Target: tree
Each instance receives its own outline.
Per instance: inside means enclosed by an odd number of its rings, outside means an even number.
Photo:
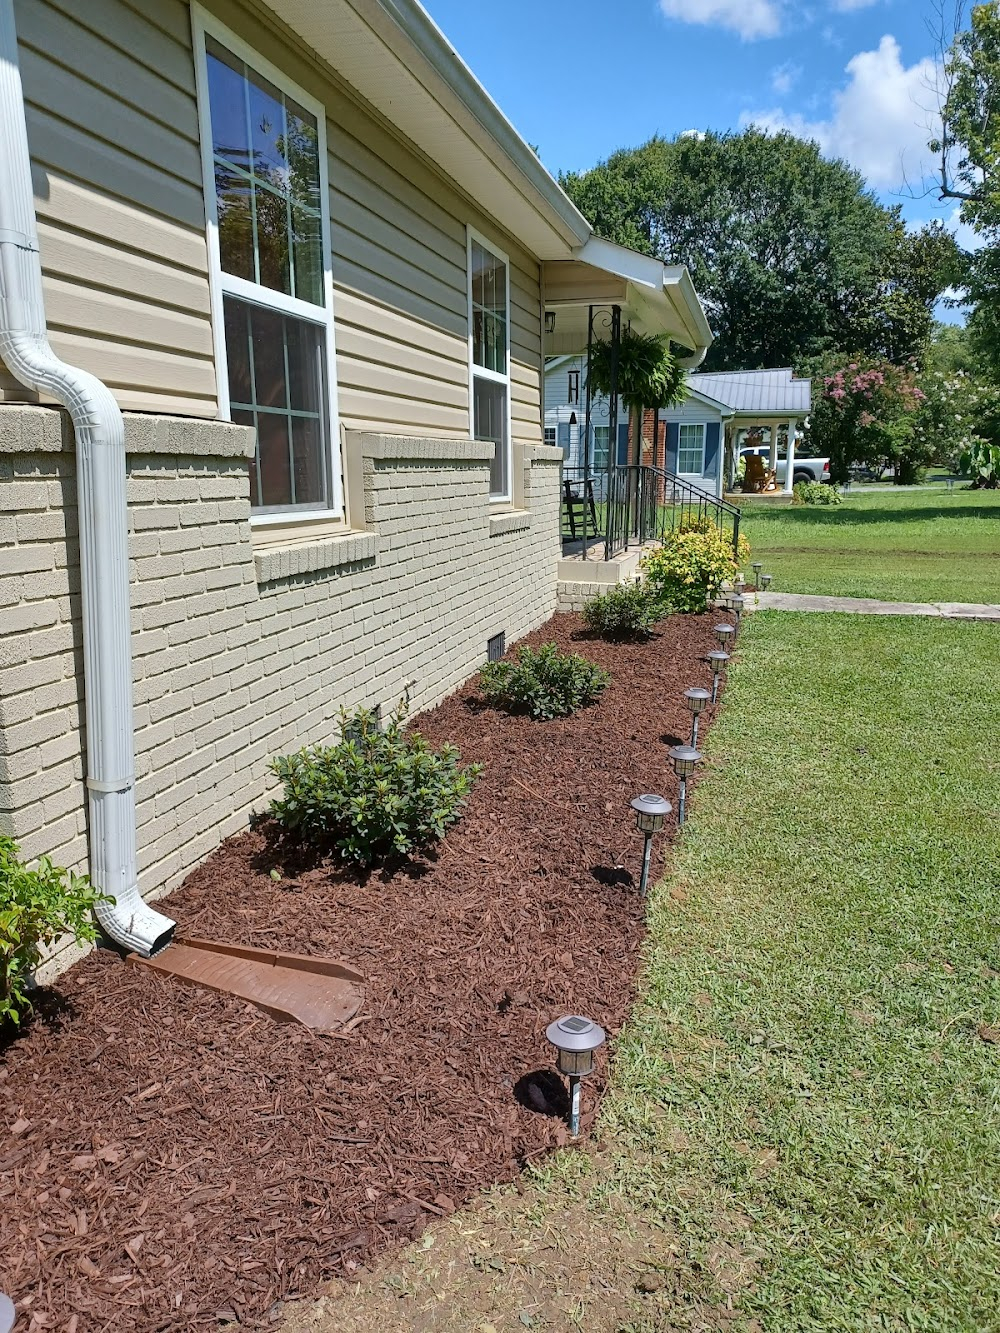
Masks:
[[[831,481],[846,482],[851,466],[857,463],[878,467],[893,466],[897,484],[909,484],[920,479],[920,471],[931,459],[929,444],[916,430],[925,395],[917,384],[913,370],[882,361],[865,365],[854,361],[822,379],[823,388],[814,404],[808,429],[809,442],[822,454],[830,457]]]
[[[995,373],[1000,371],[1000,5],[997,0],[972,6],[968,29],[961,30],[965,12],[961,1],[955,6],[955,35],[945,54],[941,108],[941,134],[929,147],[939,155],[939,196],[960,201],[962,219],[982,238],[984,248],[966,257],[963,285],[974,310],[968,323],[973,344]]]
[[[784,133],[772,135],[751,128],[743,133],[671,140],[655,137],[637,149],[621,150],[588,172],[563,175],[562,184],[601,236],[689,268],[716,335],[705,368],[723,369],[789,365],[836,350],[903,361],[920,350],[930,334],[934,301],[953,278],[958,254],[948,234],[938,227],[909,234],[897,208],[885,208],[865,186],[862,177],[843,162],[824,160],[817,145]]]

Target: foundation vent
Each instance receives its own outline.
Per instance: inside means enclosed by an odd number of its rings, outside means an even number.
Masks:
[[[487,662],[496,662],[502,659],[506,650],[506,636],[504,630],[489,639],[487,643]]]

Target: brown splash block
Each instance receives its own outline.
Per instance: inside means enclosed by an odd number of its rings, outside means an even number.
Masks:
[[[204,940],[179,938],[158,955],[147,959],[131,953],[128,961],[146,966],[194,985],[240,997],[264,1010],[280,1021],[298,1021],[318,1032],[337,1032],[359,1011],[363,1000],[363,975],[341,962],[327,958],[305,956],[225,944]]]

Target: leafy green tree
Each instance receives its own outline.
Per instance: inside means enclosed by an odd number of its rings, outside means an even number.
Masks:
[[[588,172],[563,175],[562,184],[601,236],[690,269],[716,335],[705,368],[722,369],[790,365],[837,350],[902,361],[919,352],[931,332],[933,303],[954,278],[958,259],[953,240],[940,227],[909,234],[897,208],[885,208],[865,186],[862,176],[842,162],[825,160],[817,145],[784,133],[772,135],[751,128],[743,133],[668,140],[657,136],[638,148],[619,151]]]
[[[1000,5],[997,0],[972,6],[968,28],[957,32],[945,56],[940,137],[929,145],[940,157],[940,196],[960,201],[962,219],[982,238],[983,248],[967,256],[963,284],[974,310],[969,321],[971,342],[995,373],[1000,372]],[[963,21],[964,9],[960,2],[957,8],[958,25]]]

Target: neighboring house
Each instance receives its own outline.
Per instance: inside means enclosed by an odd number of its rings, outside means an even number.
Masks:
[[[172,925],[139,900],[168,889],[266,799],[270,756],[334,737],[339,706],[435,703],[485,661],[488,639],[523,635],[555,610],[561,452],[543,444],[543,353],[584,347],[589,305],[619,303],[624,317],[703,349],[712,338],[687,274],[593,238],[587,223],[414,0],[215,0],[206,8],[180,0],[0,0],[2,305],[0,320],[0,552],[0,829],[17,837],[25,854],[85,868],[117,901],[101,919],[115,939],[146,952]]]
[[[745,372],[693,373],[687,379],[687,395],[679,405],[659,411],[655,458],[653,446],[654,413],[646,412],[643,424],[642,463],[663,467],[710,494],[721,496],[733,482],[738,442],[747,430],[760,429],[770,434],[773,449],[777,449],[779,427],[793,434],[791,477],[794,472],[794,438],[799,425],[807,418],[811,407],[811,381],[796,379],[790,369]],[[583,469],[587,413],[586,390],[586,353],[549,358],[545,374],[545,441],[561,448],[569,471]],[[592,472],[599,473],[607,467],[610,442],[608,399],[594,398],[591,403],[590,447],[587,461]],[[613,463],[624,464],[634,460],[634,445],[630,442],[629,413],[620,403]]]

